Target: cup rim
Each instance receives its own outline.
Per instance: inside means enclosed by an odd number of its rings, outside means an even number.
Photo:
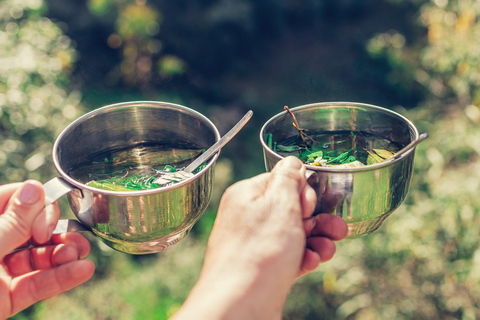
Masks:
[[[89,186],[74,179],[64,171],[60,165],[58,158],[58,146],[60,142],[75,126],[89,118],[108,110],[115,109],[133,107],[167,107],[182,110],[200,118],[213,129],[216,141],[220,140],[220,133],[214,124],[205,116],[199,112],[190,108],[178,104],[158,101],[131,101],[107,105],[93,110],[79,117],[64,128],[55,140],[52,151],[52,156],[54,165],[58,173],[69,183],[80,189],[85,189],[93,192],[107,195],[124,196],[135,196],[148,195],[180,188],[190,183],[201,176],[213,166],[219,156],[221,150],[217,151],[208,161],[207,165],[201,170],[193,176],[187,179],[168,186],[145,190],[120,191],[106,190]]]
[[[341,107],[348,107],[363,108],[382,112],[396,117],[405,122],[414,134],[413,140],[417,139],[420,136],[418,130],[412,122],[404,116],[396,112],[386,108],[370,104],[357,102],[351,102],[337,101],[335,102],[323,102],[307,104],[291,108],[290,111],[294,112],[302,109],[317,108],[333,109]],[[397,158],[391,161],[357,167],[349,168],[322,167],[303,164],[308,170],[324,172],[355,172],[375,170],[392,165],[402,160],[410,155],[417,148],[413,148]],[[278,113],[265,122],[260,131],[259,137],[264,151],[267,152],[279,160],[286,158],[280,155],[269,148],[265,141],[263,136],[266,128],[273,121],[285,115],[288,111],[283,111]]]

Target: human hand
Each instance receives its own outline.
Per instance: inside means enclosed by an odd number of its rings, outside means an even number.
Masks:
[[[272,171],[237,183],[228,188],[222,197],[217,216],[208,244],[204,265],[199,281],[177,316],[187,318],[194,315],[198,319],[216,319],[226,315],[231,319],[269,319],[280,316],[284,302],[296,277],[314,270],[320,262],[325,262],[332,258],[336,249],[334,241],[343,239],[347,233],[347,225],[342,219],[333,215],[321,214],[311,218],[316,202],[315,191],[306,183],[305,168],[298,158],[288,157],[276,164]]]
[[[74,233],[61,234],[51,236],[60,215],[57,203],[44,207],[44,193],[41,182],[30,180],[23,183],[14,183],[0,186],[0,319],[4,319],[13,315],[39,301],[61,293],[74,287],[86,281],[93,275],[94,265],[90,260],[78,260],[88,255],[90,248],[90,244],[82,235]]]

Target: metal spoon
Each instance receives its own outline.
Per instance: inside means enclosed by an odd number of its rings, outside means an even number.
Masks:
[[[411,141],[408,145],[403,148],[388,158],[383,161],[390,161],[394,160],[398,158],[410,150],[417,146],[417,145],[428,137],[428,135],[427,133],[423,133],[419,135],[419,137],[415,140]]]
[[[412,141],[406,146],[388,158],[381,162],[392,161],[398,158],[407,152],[412,149],[428,137],[428,133],[421,133],[417,139]],[[306,178],[309,179],[315,171],[313,170],[307,169],[306,172]]]
[[[253,114],[253,110],[249,110],[244,116],[237,124],[220,139],[191,163],[181,171],[174,172],[170,173],[166,173],[154,180],[153,183],[160,184],[165,184],[174,181],[184,180],[194,176],[193,171],[199,166],[205,162],[219,150],[235,136],[245,124],[249,121]]]

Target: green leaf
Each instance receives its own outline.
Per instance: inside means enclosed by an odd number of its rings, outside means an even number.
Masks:
[[[383,158],[382,158],[375,153],[373,152],[369,152],[368,151],[369,155],[367,159],[367,165],[369,165],[379,163],[383,161]]]
[[[384,159],[386,159],[392,156],[393,154],[393,153],[387,150],[379,149],[373,149],[377,155]]]
[[[169,172],[177,172],[177,171],[173,166],[167,165],[166,165],[163,170]]]
[[[288,152],[292,152],[298,149],[298,146],[294,145],[287,146],[281,145],[276,145],[276,148],[280,151]]]
[[[312,150],[305,150],[300,153],[300,158],[303,162],[308,161],[314,161],[317,157],[323,158],[323,152],[319,150],[314,151]]]
[[[349,157],[349,153],[354,149],[351,149],[347,151],[334,158],[329,160],[328,163],[338,163],[342,164],[346,162],[348,162],[347,161]]]

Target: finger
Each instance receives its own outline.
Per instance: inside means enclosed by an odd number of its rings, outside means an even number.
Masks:
[[[318,254],[319,258],[319,262],[322,263],[328,261],[333,258],[336,251],[336,246],[334,242],[330,239],[325,237],[312,237],[307,239],[307,247]]]
[[[306,183],[305,170],[306,170],[302,162],[298,158],[290,156],[283,159],[276,164],[272,170],[273,178],[272,180],[277,180],[280,182],[273,182],[270,184],[276,188],[276,189],[288,191],[288,188],[286,188],[285,183],[292,184],[296,183],[298,194],[302,191]]]
[[[307,184],[303,190],[301,194],[302,216],[302,218],[309,218],[314,212],[317,200],[317,197],[315,192],[314,189]]]
[[[94,269],[94,265],[92,261],[88,260],[79,260],[60,265],[61,266],[55,268],[29,273],[13,279],[11,285],[12,313],[14,314],[41,300],[49,298],[71,289],[85,282],[93,275]]]
[[[5,207],[8,203],[10,199],[10,198],[17,189],[21,187],[22,183],[18,182],[19,183],[13,183],[7,184],[0,186],[0,214],[4,212],[5,211]]]
[[[53,235],[50,241],[51,244],[64,244],[75,247],[77,250],[80,258],[85,258],[89,254],[91,247],[90,242],[82,235],[78,233],[72,232],[67,232],[69,233],[57,234]]]
[[[336,191],[334,192],[331,187],[327,184],[322,194],[321,193],[322,208],[322,212],[325,213],[333,213],[338,205],[344,197],[344,194],[340,192]]]
[[[0,246],[0,257],[3,257],[30,239],[31,235],[33,221],[36,216],[44,207],[44,191],[41,183],[33,180],[27,181],[13,193],[5,207],[5,211],[0,216],[0,242],[3,246]]]
[[[4,258],[4,262],[11,276],[16,277],[29,273],[36,270],[40,270],[49,269],[79,259],[79,253],[75,247],[63,244],[58,245],[53,245],[22,250],[11,254]]]
[[[320,255],[316,252],[308,248],[305,249],[305,250],[298,276],[300,276],[308,273],[313,271],[317,268],[320,263]]]
[[[296,179],[301,180],[301,175],[298,173],[302,171],[304,176],[305,169],[301,161],[295,157],[288,157],[280,161],[279,161],[271,172],[260,174],[252,178],[239,181],[227,188],[222,197],[223,198],[228,198],[235,196],[234,198],[238,198],[238,192],[241,191],[243,199],[254,199],[260,196],[263,196],[267,188],[273,188],[277,187],[280,189],[289,189],[287,188],[282,188],[282,184],[278,185],[270,181],[275,174],[279,178],[286,177],[287,179],[290,174]],[[299,185],[298,189],[300,190],[304,186]]]
[[[38,244],[43,244],[47,242],[50,238],[60,217],[60,211],[57,203],[56,202],[51,205],[49,205],[42,210],[35,218],[32,225],[32,239]]]
[[[298,213],[301,218],[301,204],[300,195],[306,184],[306,180],[302,163],[297,157],[288,157],[278,162],[271,172],[272,174],[266,190],[266,195],[275,200],[275,206],[284,209],[279,211],[279,213],[285,213],[290,214],[293,212]]]
[[[330,238],[332,240],[341,240],[345,238],[348,231],[348,227],[345,221],[341,218],[335,215],[327,214],[320,214],[313,217],[304,220],[304,227],[307,237],[314,236],[322,236]]]

